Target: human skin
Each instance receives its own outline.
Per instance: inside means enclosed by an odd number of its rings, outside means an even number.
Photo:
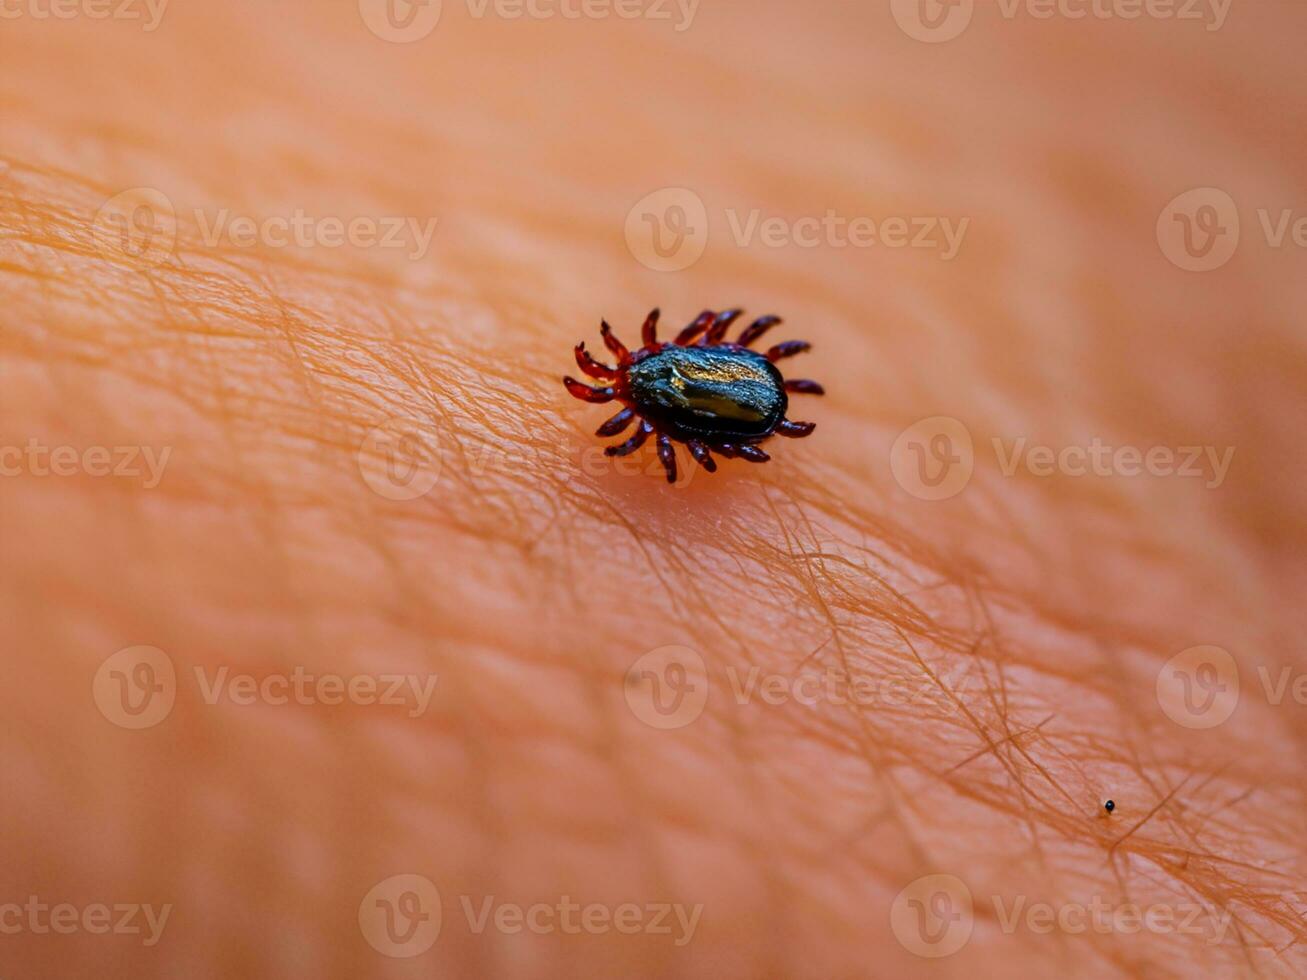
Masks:
[[[452,2],[424,41],[394,45],[368,33],[355,4],[175,4],[150,32],[134,21],[17,17],[1,21],[0,447],[150,447],[162,473],[52,475],[10,452],[0,490],[5,788],[0,903],[171,905],[157,943],[138,934],[42,933],[0,908],[0,971],[7,977],[126,976],[1297,976],[1307,969],[1304,926],[1303,637],[1303,249],[1268,242],[1257,213],[1302,206],[1301,5],[1237,3],[1217,31],[1191,21],[1014,17],[983,8],[963,36],[933,46],[906,36],[884,4],[705,3],[684,31],[657,19],[509,19]],[[671,332],[709,306],[785,316],[769,337],[813,342],[785,371],[824,382],[826,398],[793,396],[791,416],[819,424],[810,439],[771,441],[767,465],[733,461],[665,483],[651,443],[624,468],[601,456],[593,431],[612,411],[568,398],[560,382],[579,339],[598,352],[601,316],[630,344],[654,304]],[[959,249],[745,243],[736,228],[757,208],[762,218],[936,216],[969,223]],[[223,209],[230,216],[438,218],[428,249],[205,240]],[[205,700],[224,667],[229,675],[437,676],[429,705]],[[1197,274],[1170,263],[1155,230],[1168,201],[1194,187],[1222,188],[1240,204],[1243,242],[1225,267]],[[1021,438],[1029,447],[1234,447],[1222,474],[1074,474],[1002,466]],[[710,215],[704,256],[675,273],[647,269],[623,232],[635,202],[666,186],[692,189]],[[1203,644],[1228,650],[1242,683],[1236,710],[1213,728],[1190,727],[1163,709],[1158,673],[1179,652]],[[373,887],[399,873],[429,878],[443,901],[439,938],[417,955],[381,955],[358,922]],[[133,731],[93,682],[111,654],[140,644],[163,650],[176,671],[175,704],[159,723]],[[494,904],[699,907],[692,932],[588,927],[470,923],[489,896]],[[950,956],[928,959],[892,911],[926,874],[955,875],[973,897],[970,939]],[[975,443],[972,478],[942,501],[914,496],[904,430],[941,415],[963,423]],[[176,241],[119,248],[94,216],[124,189],[163,193],[176,212]],[[708,701],[661,729],[632,665],[663,669],[678,656]],[[431,491],[409,501],[385,494],[385,439],[405,432],[427,447]],[[1131,926],[1129,904],[1154,908],[1150,927]]]

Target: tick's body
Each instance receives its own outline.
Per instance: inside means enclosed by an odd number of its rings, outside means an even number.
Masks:
[[[621,401],[626,407],[597,430],[598,435],[616,435],[636,420],[637,433],[621,445],[607,447],[607,455],[627,455],[657,432],[658,451],[671,483],[676,479],[676,462],[670,440],[682,441],[700,464],[710,471],[717,469],[711,452],[761,463],[770,457],[755,445],[774,434],[795,437],[808,436],[816,425],[787,421],[788,392],[823,394],[821,386],[811,381],[785,381],[773,362],[808,349],[809,345],[799,340],[776,345],[763,354],[750,349],[748,345],[781,320],[764,316],[745,329],[735,343],[724,343],[722,337],[742,311],[704,312],[668,344],[656,341],[657,309],[645,320],[642,348],[630,353],[604,322],[601,330],[606,346],[619,360],[615,368],[596,362],[580,343],[575,350],[578,366],[589,376],[609,382],[608,387],[592,388],[567,376],[563,381],[573,396],[591,402]]]
[[[762,354],[732,344],[715,347],[679,347],[670,345],[628,367],[626,383],[635,412],[682,440],[700,439],[713,440],[726,436],[748,441],[769,436],[783,418],[788,402],[781,373]]]

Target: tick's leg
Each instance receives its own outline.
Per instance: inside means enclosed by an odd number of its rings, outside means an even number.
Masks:
[[[677,467],[674,449],[670,438],[664,433],[660,433],[657,438],[657,449],[659,458],[666,472],[668,483],[675,483],[677,476]]]
[[[739,456],[738,447],[733,444],[717,444],[712,447],[714,451],[723,456],[729,458],[735,458]]]
[[[767,453],[756,447],[751,445],[740,445],[735,447],[739,456],[749,461],[759,463],[768,461],[770,457]]]
[[[564,377],[563,381],[569,393],[579,399],[593,403],[601,403],[611,401],[615,396],[615,390],[610,387],[603,387],[597,388],[586,385],[570,377]]]
[[[710,310],[706,310],[680,332],[675,339],[676,345],[687,345],[702,333],[707,330],[714,320],[714,313]]]
[[[607,348],[620,362],[629,356],[629,352],[625,345],[615,337],[610,326],[606,321],[601,321],[601,335]]]
[[[600,426],[596,431],[596,436],[611,436],[619,434],[627,428],[635,415],[634,411],[630,408],[624,408]]]
[[[639,427],[630,439],[618,445],[610,446],[605,449],[605,455],[612,457],[628,455],[642,446],[654,429],[648,421],[641,420]]]
[[[660,309],[654,308],[648,315],[642,327],[642,341],[645,346],[652,346],[657,343],[656,334],[656,326],[660,316]]]
[[[811,344],[805,341],[793,340],[776,345],[769,349],[766,355],[769,360],[773,362],[810,350]]]
[[[815,381],[803,379],[796,379],[792,380],[788,380],[784,383],[784,387],[787,392],[821,395],[825,394],[823,386]]]
[[[781,322],[781,317],[770,315],[758,318],[748,327],[743,330],[736,342],[741,346],[748,347],[764,333],[772,327]]]
[[[576,345],[575,352],[576,362],[581,371],[591,377],[604,380],[615,380],[618,376],[618,371],[595,360],[585,349],[584,341]]]
[[[815,430],[816,424],[809,422],[795,422],[788,420],[783,420],[777,427],[775,431],[779,435],[794,438],[800,438],[808,436]]]
[[[728,329],[743,311],[739,309],[724,310],[717,314],[710,329],[700,341],[705,345],[714,345],[720,343]]]
[[[709,449],[705,444],[697,441],[688,441],[687,446],[694,459],[708,472],[715,472],[717,467]]]

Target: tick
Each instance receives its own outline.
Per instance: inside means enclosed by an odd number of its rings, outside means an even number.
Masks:
[[[607,321],[601,323],[601,337],[618,364],[613,368],[592,358],[583,341],[575,347],[576,362],[583,373],[607,384],[595,388],[567,376],[562,380],[572,396],[591,403],[620,402],[624,407],[595,431],[598,436],[615,436],[635,423],[635,433],[624,442],[604,449],[607,456],[624,456],[636,451],[655,433],[658,455],[670,482],[674,482],[678,471],[672,441],[684,442],[693,458],[709,472],[717,470],[713,454],[760,463],[771,458],[757,444],[776,434],[797,439],[811,434],[816,423],[787,420],[788,393],[825,394],[821,385],[812,380],[785,380],[775,362],[811,349],[809,343],[797,340],[780,343],[761,353],[749,348],[782,319],[764,315],[742,330],[735,342],[727,342],[724,335],[743,310],[704,311],[670,342],[658,342],[655,332],[661,311],[653,309],[642,326],[642,347],[632,352],[615,337]]]

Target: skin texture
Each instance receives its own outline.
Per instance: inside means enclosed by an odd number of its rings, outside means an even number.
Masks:
[[[160,24],[24,17],[1,22],[0,445],[171,448],[162,477],[19,474],[0,479],[0,710],[6,721],[0,902],[172,904],[162,937],[7,929],[0,937],[5,976],[873,976],[1300,976],[1304,973],[1304,706],[1288,694],[1275,705],[1258,676],[1304,673],[1303,249],[1268,245],[1256,212],[1303,206],[1302,5],[1243,2],[1215,32],[1190,21],[977,15],[965,35],[938,45],[907,37],[883,3],[704,3],[692,21],[477,17],[453,2],[425,41],[393,45],[368,32],[354,4],[229,2],[169,6]],[[629,343],[654,304],[675,330],[705,307],[774,311],[814,346],[799,370],[828,387],[797,416],[820,423],[811,439],[773,441],[768,465],[732,460],[665,484],[652,441],[619,466],[591,433],[605,416],[562,391],[573,344],[606,317]],[[1236,447],[1225,478],[1006,474],[991,439],[1051,446]],[[381,704],[206,703],[203,684],[229,674],[439,675],[428,710]],[[427,251],[204,240],[223,208],[232,216],[438,217]],[[969,229],[951,261],[937,248],[739,243],[754,208],[765,218],[945,216]],[[693,935],[547,930],[469,925],[468,902],[702,905]],[[1159,247],[1155,226],[1169,200],[1193,187],[1221,187],[1240,204],[1244,239],[1230,264],[1205,274],[1178,269]],[[691,188],[709,209],[707,251],[681,272],[656,272],[637,261],[622,232],[632,205],[660,187]],[[371,888],[396,873],[428,877],[444,901],[440,937],[420,956],[385,957],[367,942],[358,913]],[[1237,709],[1212,729],[1179,725],[1158,704],[1158,673],[1174,655],[1201,643],[1229,650],[1242,684]],[[972,479],[948,500],[920,500],[894,478],[894,440],[920,418],[961,421],[976,445]],[[164,650],[178,677],[172,712],[142,731],[116,725],[92,690],[97,671],[115,651],[143,643]],[[970,940],[948,958],[923,959],[890,923],[896,895],[925,874],[956,875],[975,899]],[[697,652],[708,701],[683,728],[652,728],[628,669],[667,644]],[[95,214],[123,189],[162,191],[177,211],[175,247],[133,254],[96,235]],[[1016,903],[1086,908],[1095,902],[1203,910],[1192,930],[1004,923]],[[373,490],[383,455],[368,432],[388,419],[426,446],[430,493],[397,501]],[[763,696],[762,677],[806,680],[802,699]]]

